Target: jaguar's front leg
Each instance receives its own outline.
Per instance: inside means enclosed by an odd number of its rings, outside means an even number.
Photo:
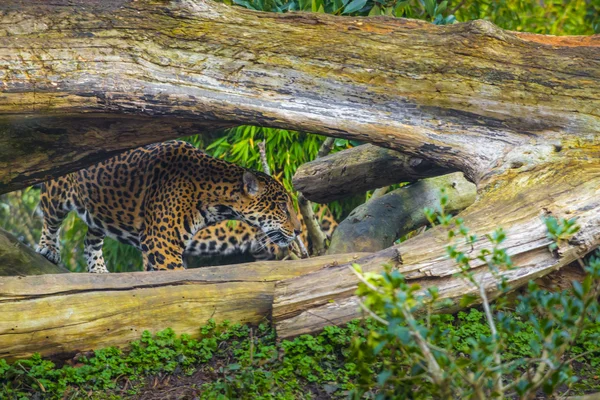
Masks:
[[[109,272],[104,261],[102,249],[105,235],[101,230],[89,227],[85,238],[84,247],[84,253],[87,263],[88,272],[93,273],[107,273]]]

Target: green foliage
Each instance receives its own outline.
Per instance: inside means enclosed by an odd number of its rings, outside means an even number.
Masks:
[[[78,359],[80,365],[76,367],[65,365],[58,369],[53,362],[43,359],[37,354],[26,360],[19,361],[9,366],[4,360],[0,360],[0,398],[29,398],[32,392],[44,393],[46,398],[61,398],[72,392],[83,394],[90,390],[107,390],[117,388],[118,384],[126,378],[130,381],[139,381],[142,377],[159,372],[188,374],[193,372],[193,366],[211,360],[221,342],[235,338],[245,338],[248,333],[248,328],[240,325],[229,326],[225,324],[218,327],[212,320],[202,329],[200,339],[193,339],[184,334],[179,337],[170,329],[157,333],[154,337],[147,331],[143,333],[141,339],[131,343],[130,351],[126,353],[115,347],[94,351],[93,355]]]
[[[505,29],[555,35],[587,35],[600,32],[600,2],[593,0],[550,0],[544,1],[530,0],[364,0],[223,0],[227,4],[234,4],[254,10],[277,12],[302,11],[325,13],[337,15],[366,16],[382,15],[426,20],[438,24],[451,24],[458,20],[462,22],[478,19],[486,19]]]
[[[501,228],[486,236],[492,248],[472,251],[478,236],[471,234],[460,218],[454,218],[443,211],[448,197],[443,193],[439,210],[426,210],[426,215],[432,225],[444,227],[451,242],[446,248],[448,256],[455,261],[460,270],[460,276],[470,283],[471,290],[461,301],[462,307],[476,301],[482,303],[483,312],[459,313],[458,318],[465,321],[455,329],[449,328],[442,323],[446,317],[433,314],[433,306],[439,298],[438,288],[430,287],[424,290],[418,285],[407,283],[399,271],[388,269],[382,274],[362,274],[356,265],[357,274],[362,281],[357,294],[363,297],[362,306],[382,324],[370,333],[366,340],[355,344],[355,353],[362,378],[357,396],[375,391],[379,399],[408,397],[412,392],[413,398],[459,398],[484,399],[514,397],[530,398],[540,390],[550,396],[561,386],[573,387],[577,380],[572,364],[579,357],[594,354],[592,363],[597,364],[600,351],[597,341],[600,337],[600,308],[597,301],[600,290],[600,259],[592,256],[586,269],[587,274],[582,283],[574,282],[572,292],[550,293],[530,282],[526,292],[518,296],[515,309],[511,311],[505,296],[492,305],[487,296],[483,278],[495,277],[499,294],[505,294],[509,288],[504,273],[513,267],[509,256],[501,245],[507,237]],[[574,220],[545,219],[549,237],[556,241],[567,240],[579,230]],[[368,365],[382,352],[388,353],[392,362],[386,362],[375,383],[367,378],[373,372]],[[474,272],[473,262],[487,266],[486,270]],[[416,396],[413,391],[416,384],[425,389]],[[416,312],[426,313],[426,318],[417,320]]]
[[[555,35],[588,35],[600,32],[600,3],[596,0],[546,0],[542,1],[532,0],[498,0],[494,1],[467,0],[454,12],[459,21],[467,21],[477,19],[486,19],[505,29]]]
[[[550,246],[552,250],[556,249],[562,242],[566,241],[574,235],[579,231],[579,227],[576,223],[576,219],[563,219],[565,218],[559,220],[551,216],[544,219],[547,228],[548,236],[553,242]]]
[[[0,399],[28,399],[40,396],[46,399],[73,398],[89,398],[89,393],[94,393],[93,398],[120,398],[134,396],[143,389],[148,376],[172,375],[182,377],[200,374],[204,378],[198,389],[202,399],[238,398],[243,399],[291,399],[320,397],[335,398],[347,398],[350,393],[356,397],[367,390],[364,397],[371,398],[376,387],[382,397],[386,392],[386,388],[393,384],[395,377],[389,375],[390,367],[403,368],[409,373],[420,367],[413,354],[402,354],[388,345],[379,347],[376,354],[369,349],[383,337],[377,334],[381,327],[376,321],[370,319],[363,321],[354,321],[343,327],[326,327],[320,335],[303,335],[293,340],[277,343],[274,331],[263,323],[256,328],[225,323],[217,326],[213,321],[201,328],[199,338],[192,338],[188,335],[177,336],[170,328],[153,335],[146,332],[125,351],[112,347],[95,351],[78,359],[76,364],[59,366],[37,355],[10,365],[0,358]],[[429,319],[418,320],[420,325],[428,324],[440,332],[440,347],[459,357],[470,354],[473,342],[490,335],[490,329],[483,312],[474,308],[455,315],[431,315]],[[514,321],[516,333],[506,337],[506,351],[503,355],[503,360],[518,363],[521,358],[536,356],[530,344],[538,340],[536,329],[516,312],[508,312],[506,319]],[[593,366],[600,366],[600,350],[597,339],[600,334],[600,321],[583,330],[569,356]],[[589,376],[579,383],[580,389],[589,390],[598,368],[582,371]],[[431,397],[433,393],[430,384],[420,380],[421,398]],[[410,390],[407,382],[404,389]]]
[[[447,24],[455,22],[455,18],[448,10],[448,1],[423,0],[311,0],[223,0],[227,4],[234,4],[254,10],[276,12],[301,11],[324,13],[338,15],[361,16],[370,16],[383,15],[400,17],[424,19],[437,24]]]
[[[38,393],[49,399],[86,397],[89,391],[108,396],[117,393],[125,381],[132,385],[126,394],[133,395],[143,386],[144,377],[157,374],[190,375],[199,370],[211,378],[209,382],[202,385],[202,399],[236,398],[244,399],[267,398],[290,399],[311,397],[306,389],[309,385],[321,392],[337,393],[337,397],[343,397],[344,391],[354,388],[353,380],[357,374],[354,364],[347,362],[351,338],[356,335],[364,335],[372,325],[354,321],[345,327],[328,327],[318,336],[303,335],[291,341],[282,341],[278,346],[273,330],[266,325],[261,325],[257,328],[225,323],[217,327],[213,321],[201,329],[200,339],[193,339],[186,335],[177,336],[170,328],[153,336],[145,331],[141,339],[131,343],[128,353],[114,347],[95,351],[92,355],[79,358],[77,366],[64,365],[60,369],[53,363],[37,355],[10,365],[0,359],[0,399],[30,398]]]

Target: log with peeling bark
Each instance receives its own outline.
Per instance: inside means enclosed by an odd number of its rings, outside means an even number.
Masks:
[[[112,152],[140,144],[181,135],[174,127],[184,127],[188,134],[208,127],[247,124],[294,129],[374,143],[461,172],[478,186],[478,200],[462,214],[466,225],[480,235],[475,248],[490,246],[483,235],[502,225],[508,234],[507,246],[517,268],[508,274],[514,287],[559,268],[598,247],[600,235],[600,37],[556,37],[504,31],[485,21],[442,26],[406,19],[341,17],[303,13],[273,14],[255,12],[202,0],[162,1],[159,7],[155,0],[78,0],[0,2],[0,192],[15,189],[88,164]],[[282,336],[320,329],[323,325],[359,316],[353,294],[357,281],[343,264],[280,283],[275,292],[273,318]],[[378,270],[385,261],[397,267],[411,282],[439,286],[442,296],[455,301],[469,289],[453,275],[458,270],[445,256],[441,229],[435,229],[358,261],[367,269]],[[577,218],[582,230],[556,253],[550,252],[542,216]],[[474,274],[486,277],[485,266],[473,263]],[[492,297],[496,286],[488,276],[485,280]],[[287,262],[271,264],[273,268],[286,268]],[[174,291],[165,289],[160,296],[172,296]],[[159,308],[154,308],[154,317],[162,315]]]
[[[393,191],[359,206],[351,212],[345,220],[341,222],[334,232],[326,254],[340,254],[357,251],[366,252],[375,252],[393,245],[395,240],[415,230],[428,224],[424,211],[425,207],[434,209],[439,208],[441,193],[444,189],[449,199],[444,211],[455,214],[466,208],[474,202],[476,195],[475,185],[469,182],[459,172],[438,177],[425,179],[405,187]]]
[[[293,178],[293,184],[295,189],[303,193],[307,199],[319,203],[325,203],[393,184],[404,182],[413,182],[423,178],[438,176],[451,172],[448,168],[438,167],[429,161],[392,150],[372,145],[366,144],[336,153],[301,165],[296,172]]]
[[[347,261],[366,255],[358,253],[353,255],[327,256],[295,261],[287,261],[283,267],[276,262],[258,262],[227,267],[211,267],[182,271],[178,273],[156,273],[86,274],[44,275],[25,277],[3,277],[0,281],[0,358],[11,360],[29,356],[36,352],[45,355],[68,354],[110,346],[123,346],[138,338],[145,329],[154,332],[170,327],[179,333],[199,334],[199,328],[211,318],[218,322],[228,321],[257,324],[270,316],[275,281],[314,271],[337,262]]]
[[[50,262],[35,252],[34,250],[20,242],[16,237],[0,228],[0,277],[5,276],[19,276],[49,274],[56,274],[69,272],[68,270]]]

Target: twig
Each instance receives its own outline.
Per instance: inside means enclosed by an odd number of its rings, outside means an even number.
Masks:
[[[299,193],[298,198],[298,204],[300,211],[305,223],[308,234],[312,242],[313,253],[317,255],[321,255],[325,252],[326,236],[321,229],[313,211],[311,202],[306,199],[302,193]]]
[[[38,385],[43,393],[46,393],[46,390],[42,383],[36,378],[34,376],[30,376]],[[17,364],[26,372],[24,373],[29,374],[29,371],[21,364]]]
[[[404,303],[400,308],[409,328],[411,335],[415,339],[425,358],[435,384],[441,388],[444,393],[444,398],[452,398],[447,394],[450,394],[450,389],[444,377],[444,373],[430,349],[427,342],[418,329],[416,322],[408,306]]]
[[[359,280],[363,283],[371,290],[378,293],[383,294],[381,290],[366,280],[362,274],[357,271],[350,265],[346,266],[356,275]]]
[[[261,141],[263,142],[258,142],[257,147],[258,145],[259,151],[259,152],[262,163],[264,173],[270,176],[271,174],[270,167],[269,167],[266,155],[266,140]]]
[[[331,137],[329,137],[325,139],[325,140],[322,144],[317,154],[316,158],[320,158],[325,156],[329,154],[331,151],[335,142],[335,138]]]
[[[302,193],[298,193],[298,205],[307,229],[308,234],[313,244],[313,254],[320,255],[324,254],[326,245],[327,238],[320,226],[312,208],[312,203],[306,199]],[[320,158],[328,154],[333,147],[335,139],[333,138],[327,138],[320,147],[316,158]]]
[[[308,258],[310,256],[300,236],[296,236],[296,241],[299,247],[301,252],[301,256]]]
[[[383,187],[381,188],[375,189],[372,194],[369,201],[371,201],[381,197],[386,194],[389,188],[390,187]]]
[[[462,0],[452,10],[450,10],[449,15],[452,15],[462,7],[466,0]]]
[[[254,349],[254,341],[253,332],[253,328],[250,328],[250,347],[249,351],[250,355],[250,365],[253,365]]]
[[[371,316],[371,317],[379,322],[384,325],[387,326],[389,325],[389,322],[384,319],[380,317],[371,310],[359,299],[358,298],[358,303],[361,309]]]
[[[486,274],[482,274],[482,276],[478,286],[479,286],[480,296],[482,300],[482,303],[486,317],[494,342],[493,356],[496,366],[501,365],[502,361],[499,352],[500,340],[493,317],[483,281]],[[500,394],[504,393],[502,378],[502,373],[500,370],[494,373],[494,381],[495,391]]]

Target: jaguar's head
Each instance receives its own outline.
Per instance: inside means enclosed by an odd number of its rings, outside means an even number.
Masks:
[[[266,234],[270,241],[281,247],[287,247],[300,234],[302,229],[289,194],[279,182],[264,173],[246,170],[243,174],[239,199],[238,210],[240,218],[250,224],[259,228]]]

